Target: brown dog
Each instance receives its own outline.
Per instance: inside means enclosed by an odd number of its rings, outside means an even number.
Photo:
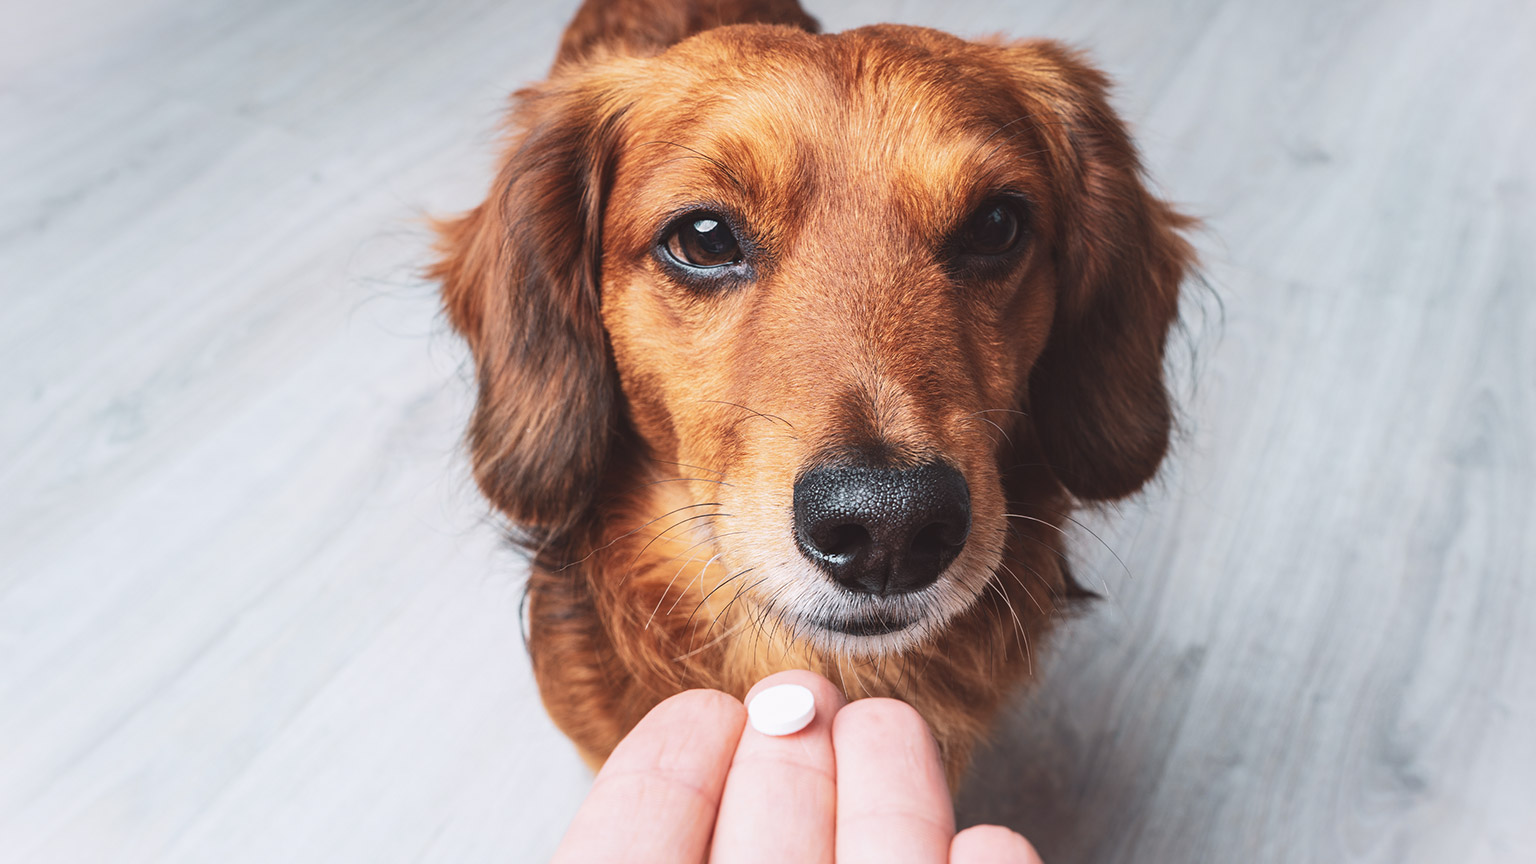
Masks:
[[[824,36],[794,0],[587,0],[568,30],[549,80],[517,93],[510,150],[484,204],[441,228],[439,278],[449,319],[473,350],[480,388],[469,435],[476,480],[532,552],[530,649],[547,710],[595,766],[656,702],[686,687],[714,687],[740,696],[763,675],[789,666],[816,669],[853,697],[889,694],[914,704],[937,734],[953,783],[1008,691],[1033,674],[1033,651],[1077,588],[1066,568],[1060,526],[1078,502],[1114,500],[1139,490],[1162,462],[1171,426],[1162,355],[1192,251],[1178,233],[1189,222],[1145,189],[1132,143],[1106,101],[1106,78],[1054,42],[972,43],[932,30],[884,25]]]

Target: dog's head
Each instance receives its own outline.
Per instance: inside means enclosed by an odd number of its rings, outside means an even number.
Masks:
[[[519,93],[514,144],[488,201],[444,230],[440,277],[450,319],[474,350],[480,391],[470,433],[476,476],[486,495],[513,520],[547,543],[596,518],[603,480],[628,453],[706,484],[717,507],[718,559],[730,572],[753,571],[746,597],[814,643],[861,655],[904,647],[971,605],[1001,561],[1007,532],[1004,473],[1022,461],[1044,462],[1069,492],[1086,501],[1130,495],[1154,475],[1167,447],[1171,418],[1162,354],[1191,252],[1177,232],[1187,222],[1144,188],[1133,146],[1106,101],[1106,79],[1055,43],[973,44],[932,30],[884,26],[821,37],[783,27],[743,26],[706,31],[654,57],[615,57],[562,64],[548,82]]]

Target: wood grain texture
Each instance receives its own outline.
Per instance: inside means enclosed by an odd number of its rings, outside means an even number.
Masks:
[[[470,394],[462,354],[416,270],[426,259],[421,217],[473,204],[488,178],[504,95],[546,68],[574,3],[286,1],[259,4],[69,1],[9,12],[0,50],[0,584],[0,861],[536,861],[548,855],[589,782],[584,768],[541,712],[518,634],[521,564],[499,545],[457,445]],[[1200,242],[1213,294],[1192,291],[1183,369],[1184,435],[1175,463],[1142,499],[1084,519],[1081,571],[1112,596],[1055,642],[1042,691],[1017,706],[961,796],[961,822],[1000,821],[1026,831],[1053,862],[1527,862],[1536,856],[1536,295],[1536,99],[1536,6],[1519,0],[1248,3],[1218,0],[906,3],[807,4],[830,31],[888,19],[978,34],[1049,35],[1082,44],[1122,82],[1117,103],[1136,128],[1160,188],[1207,221]]]

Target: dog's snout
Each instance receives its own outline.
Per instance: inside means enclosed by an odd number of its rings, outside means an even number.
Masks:
[[[954,467],[936,461],[912,468],[897,469],[856,466],[829,467],[810,470],[794,486],[794,521],[797,544],[804,555],[849,590],[876,595],[907,594],[932,584],[963,548],[970,529],[970,497],[966,480]]]

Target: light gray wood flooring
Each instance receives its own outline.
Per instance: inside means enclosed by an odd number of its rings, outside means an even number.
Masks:
[[[426,258],[422,216],[472,205],[488,180],[505,93],[543,73],[574,2],[326,0],[11,3],[0,15],[0,714],[0,862],[491,861],[543,859],[583,795],[589,776],[540,709],[517,630],[521,573],[467,479],[458,436],[470,400],[461,351],[416,270]],[[843,2],[811,3],[829,30],[888,20],[936,25],[963,34],[1049,35],[1084,45],[1123,83],[1117,94],[1164,192],[1207,221],[1199,240],[1214,296],[1194,290],[1179,358],[1185,429],[1176,462],[1142,499],[1092,518],[1079,544],[1084,574],[1112,596],[1058,640],[1042,691],[1017,707],[960,798],[964,821],[1004,821],[1033,837],[1051,862],[1536,862],[1536,90],[1536,5],[1522,0]]]

